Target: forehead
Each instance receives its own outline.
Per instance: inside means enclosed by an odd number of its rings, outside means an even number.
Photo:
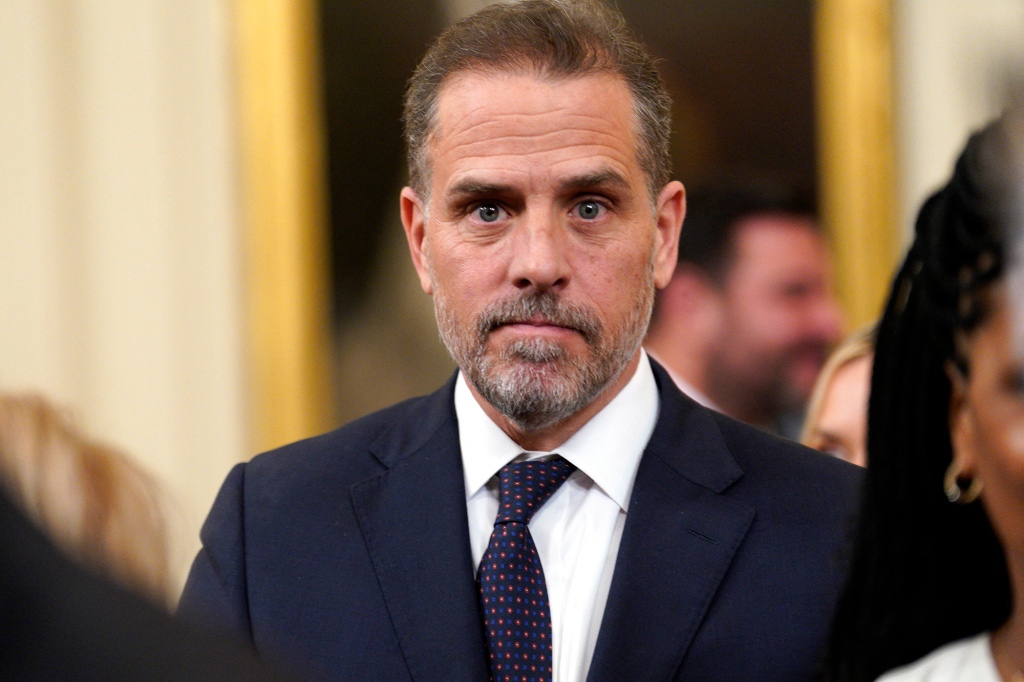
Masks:
[[[992,359],[998,356],[1002,359],[1010,359],[1012,344],[1011,317],[1012,313],[1006,282],[999,282],[982,289],[978,294],[982,312],[980,323],[977,327],[962,334],[963,339],[967,341],[969,354]],[[997,351],[993,354],[990,347],[983,352],[975,353],[975,338],[984,338],[989,346],[995,347]]]
[[[870,382],[873,358],[873,354],[869,353],[851,358],[839,366],[835,371],[828,385],[824,402],[831,402],[831,398],[838,398],[838,402],[845,407],[864,407],[855,401],[843,399],[852,394],[856,396],[860,396],[861,390],[866,395]]]
[[[459,73],[445,83],[439,94],[435,129],[429,143],[434,189],[443,191],[444,186],[458,182],[465,174],[494,173],[536,181],[566,173],[591,172],[599,168],[613,172],[630,181],[642,176],[637,160],[636,149],[637,142],[633,99],[627,85],[620,77],[602,73],[566,78],[543,77],[534,74],[484,71]]]
[[[794,215],[776,214],[765,214],[742,219],[735,232],[732,274],[755,270],[815,274],[822,274],[828,269],[829,261],[825,240],[812,218]]]

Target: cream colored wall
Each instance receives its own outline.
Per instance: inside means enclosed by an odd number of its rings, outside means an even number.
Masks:
[[[1019,0],[894,0],[895,48],[896,57],[898,158],[902,222],[908,238],[912,230],[914,216],[927,194],[941,186],[951,173],[953,164],[969,133],[997,115],[1003,107],[1007,79],[1021,76],[1024,63],[1024,3]]]
[[[39,390],[72,407],[88,431],[131,452],[160,477],[172,495],[178,572],[181,577],[198,545],[198,528],[228,467],[247,454],[238,211],[236,205],[230,25],[227,2],[215,0],[15,0],[0,3],[0,327],[0,390]]]

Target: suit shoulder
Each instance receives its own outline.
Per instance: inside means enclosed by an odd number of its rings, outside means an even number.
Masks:
[[[767,456],[777,457],[773,464],[778,467],[793,467],[815,471],[829,472],[841,477],[852,477],[857,478],[862,469],[839,459],[809,448],[799,443],[762,430],[739,421],[720,413],[708,410],[715,420],[723,437],[737,459],[754,457],[758,460]]]
[[[330,472],[362,478],[380,471],[383,464],[373,455],[376,450],[385,451],[414,447],[417,440],[425,440],[438,430],[454,422],[454,410],[451,406],[450,383],[432,394],[409,399],[362,417],[329,432],[291,443],[256,456],[246,466],[246,480],[253,477],[308,476],[321,477]]]
[[[742,470],[748,483],[756,482],[780,496],[793,495],[831,500],[836,505],[848,507],[855,504],[863,474],[863,469],[790,440],[771,434],[718,413],[712,413],[728,449]]]

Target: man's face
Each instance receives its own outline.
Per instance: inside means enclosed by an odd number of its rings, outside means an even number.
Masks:
[[[555,425],[593,402],[608,386],[622,382],[623,370],[637,358],[649,318],[655,285],[663,287],[671,275],[683,207],[682,186],[671,182],[653,202],[637,158],[632,98],[623,80],[604,74],[565,79],[541,79],[532,75],[472,72],[455,75],[440,91],[435,131],[430,142],[429,197],[418,197],[409,187],[402,192],[402,216],[422,288],[433,297],[442,339],[478,394],[523,431]]]
[[[754,216],[744,219],[735,233],[734,258],[719,296],[721,324],[709,365],[708,383],[749,404],[757,404],[766,419],[774,419],[784,412],[804,407],[830,348],[842,337],[841,314],[831,290],[829,257],[824,239],[807,218],[781,215]]]

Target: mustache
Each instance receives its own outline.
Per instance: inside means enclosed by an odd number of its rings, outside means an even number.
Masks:
[[[477,317],[476,330],[481,341],[485,340],[494,329],[504,325],[518,323],[529,323],[539,319],[548,324],[567,328],[577,331],[589,344],[597,341],[601,337],[602,328],[598,314],[588,306],[565,302],[554,292],[547,291],[539,293],[532,292],[489,303]]]

